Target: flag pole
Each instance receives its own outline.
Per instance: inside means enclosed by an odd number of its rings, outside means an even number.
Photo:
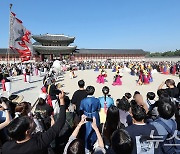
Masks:
[[[11,29],[12,25],[11,16],[11,11],[13,4],[10,4],[9,7],[9,15],[10,13],[9,18],[9,41],[8,45],[7,58],[7,65],[9,63],[9,59],[10,49],[11,35]]]

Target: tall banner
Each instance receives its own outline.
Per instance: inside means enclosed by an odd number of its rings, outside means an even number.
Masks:
[[[10,36],[9,47],[13,50],[17,51],[19,54],[22,62],[30,60],[33,55],[33,49],[32,44],[30,38],[31,40],[31,32],[26,29],[23,25],[21,20],[19,20],[13,12],[11,12],[10,19]]]

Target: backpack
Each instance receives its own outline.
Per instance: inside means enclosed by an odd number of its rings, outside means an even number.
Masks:
[[[157,108],[156,110],[157,106],[157,102],[156,102],[153,104],[151,104],[151,103],[148,99],[147,102],[149,106],[149,111],[147,115],[148,115],[148,117],[154,121],[158,115]]]
[[[154,154],[155,152],[154,144],[151,140],[153,139],[149,137],[151,136],[147,136],[141,135],[140,136],[136,136],[135,138],[136,144],[136,150],[137,154]]]
[[[168,133],[168,134],[163,143],[162,150],[165,154],[180,154],[180,131],[176,130],[176,122],[172,119],[170,120],[172,120],[174,124],[173,125],[173,129],[170,129],[168,125],[163,122],[162,120],[158,119],[157,122],[165,128]],[[172,145],[170,146],[168,146],[168,145]],[[177,132],[177,136],[176,134]],[[166,147],[165,145],[166,145],[167,145]]]

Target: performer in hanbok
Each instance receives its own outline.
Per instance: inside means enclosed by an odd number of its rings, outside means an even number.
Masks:
[[[116,66],[114,66],[112,72],[116,72]]]
[[[97,80],[97,81],[95,82],[100,83],[104,84],[106,75],[104,70],[102,70],[100,75],[98,75]]]
[[[148,72],[145,70],[143,72],[143,83],[145,84],[149,84]]]
[[[114,81],[112,85],[114,86],[118,85],[122,85],[122,83],[121,79],[123,75],[122,73],[119,73],[119,70],[116,75],[114,77]]]
[[[153,82],[153,79],[151,71],[149,69],[148,76],[149,82]]]
[[[143,83],[143,70],[140,70],[139,77],[137,83],[138,85],[142,85]]]
[[[169,65],[164,65],[163,72],[163,74],[167,75],[168,73],[169,75],[168,66]]]
[[[100,105],[99,99],[95,98],[93,95],[95,91],[95,88],[92,86],[88,86],[86,89],[87,94],[88,96],[81,101],[80,107],[80,111],[82,111],[82,114],[86,115],[88,118],[92,119],[94,116],[96,119],[96,123],[98,127],[100,124],[100,119],[99,115]],[[87,122],[82,129],[83,129],[82,132],[83,133],[82,136],[84,136],[85,144],[85,148],[88,150],[86,151],[88,154],[88,151],[92,151],[94,143],[97,141],[97,137],[95,133],[95,132],[91,126],[91,122]]]
[[[109,95],[108,97],[109,92],[109,88],[106,86],[105,85],[102,89],[103,95],[105,96],[99,97],[100,105],[101,103],[101,108],[99,113],[100,117],[100,123],[105,123],[106,119],[107,112],[108,108],[112,105],[114,105],[114,101]]]
[[[70,75],[69,73],[70,79],[72,79],[77,77],[75,74],[73,69],[71,67],[70,70]]]
[[[4,86],[6,93],[7,91],[8,98],[10,96],[11,88],[11,79],[8,73],[5,73],[3,77],[4,82],[5,81],[4,85],[5,83],[5,88]]]
[[[135,76],[135,67],[132,67],[131,70],[130,74],[133,76]]]
[[[30,67],[28,67],[25,69],[26,75],[26,82],[30,83],[30,79],[31,75]]]
[[[5,79],[3,78],[1,81],[3,91],[6,91],[5,83]]]
[[[175,75],[176,73],[176,65],[173,65],[172,68],[172,75]]]
[[[25,65],[22,70],[23,72],[24,78],[24,82],[27,82],[26,71]]]
[[[106,80],[107,74],[107,73],[103,68],[101,72],[101,73],[104,78],[104,81],[108,81]]]
[[[36,64],[34,70],[35,71],[35,75],[38,76],[38,66]]]
[[[99,71],[99,69],[97,65],[94,70],[95,71]]]

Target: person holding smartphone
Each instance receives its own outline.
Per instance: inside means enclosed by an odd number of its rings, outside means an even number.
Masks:
[[[88,118],[92,118],[95,117],[96,119],[96,123],[98,127],[100,124],[100,119],[99,115],[100,107],[100,103],[99,99],[95,98],[93,95],[95,91],[95,88],[92,86],[88,86],[86,89],[87,94],[88,96],[81,101],[80,108],[80,112],[87,116]],[[86,152],[91,151],[92,151],[94,143],[96,142],[97,138],[95,131],[92,129],[90,121],[83,126],[82,136],[84,137]]]
[[[64,96],[64,92],[59,93],[60,107],[60,112],[57,120],[52,127],[49,128],[46,132],[33,134],[35,127],[34,121],[29,117],[25,116],[20,117],[16,118],[8,125],[7,130],[9,136],[12,140],[5,143],[2,148],[2,153],[5,154],[15,154],[19,153],[28,154],[48,154],[48,149],[51,143],[59,134],[64,125],[66,119],[65,108]]]
[[[6,115],[6,120],[0,124],[0,130],[7,126],[10,122],[11,121],[11,117],[7,106],[5,103],[6,102],[2,102],[0,105],[0,111],[4,111]]]
[[[81,120],[75,129],[72,134],[69,138],[69,140],[65,147],[64,152],[63,154],[67,154],[72,153],[72,151],[70,150],[74,149],[72,150],[76,149],[76,151],[73,151],[73,153],[76,152],[74,153],[79,153],[80,150],[81,154],[85,154],[86,153],[85,151],[85,147],[83,141],[77,138],[79,132],[82,126],[86,123],[90,123],[92,128],[95,132],[97,137],[98,146],[95,147],[93,154],[105,154],[106,152],[105,148],[104,150],[104,145],[103,140],[100,133],[98,128],[96,124],[96,119],[95,117],[91,118],[86,117],[88,116],[82,115],[81,118]]]

